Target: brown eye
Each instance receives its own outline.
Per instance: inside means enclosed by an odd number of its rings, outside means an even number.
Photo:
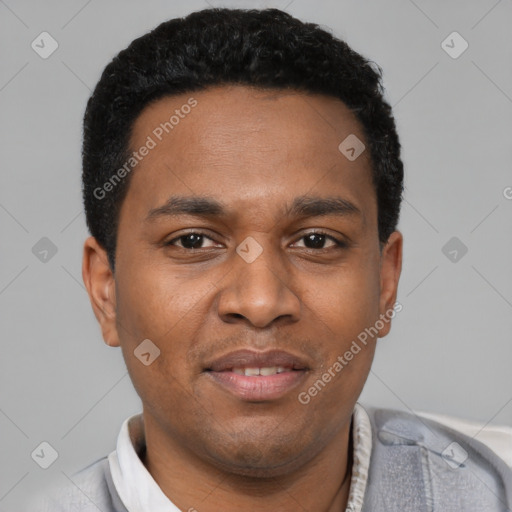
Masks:
[[[346,244],[342,241],[335,238],[325,233],[319,232],[311,232],[301,237],[300,240],[304,240],[304,244],[307,249],[315,249],[319,250],[326,249],[334,247],[346,247]],[[329,247],[324,246],[329,239],[334,244]]]
[[[177,241],[179,242],[178,248],[179,247],[186,249],[199,249],[203,248],[203,242],[210,239],[213,243],[213,240],[202,233],[198,232],[190,232],[175,238],[164,245],[175,246]]]

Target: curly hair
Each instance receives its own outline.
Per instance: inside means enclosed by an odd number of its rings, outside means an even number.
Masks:
[[[91,234],[106,251],[113,272],[115,265],[115,250],[120,209],[130,182],[129,175],[103,197],[94,192],[110,179],[129,157],[130,136],[134,122],[146,106],[162,97],[203,90],[211,86],[229,84],[248,85],[265,89],[288,89],[325,95],[339,99],[353,112],[362,126],[372,163],[372,178],[377,200],[379,241],[382,247],[398,223],[403,190],[403,166],[400,156],[400,145],[390,105],[384,99],[381,68],[354,51],[344,42],[313,23],[305,23],[278,9],[256,10],[213,8],[194,12],[183,18],[172,19],[161,24],[150,32],[136,39],[107,65],[88,102],[84,118],[82,157],[83,196],[87,225]]]

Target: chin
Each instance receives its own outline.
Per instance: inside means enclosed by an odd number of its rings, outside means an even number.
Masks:
[[[308,450],[305,443],[298,443],[296,438],[292,444],[287,444],[277,439],[270,443],[268,437],[259,444],[238,442],[235,446],[225,445],[225,451],[213,454],[214,464],[224,471],[241,477],[262,479],[263,478],[275,478],[289,474],[301,467],[315,455],[313,447]]]

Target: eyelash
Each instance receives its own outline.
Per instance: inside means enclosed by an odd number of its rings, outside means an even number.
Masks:
[[[308,250],[317,252],[324,251],[331,249],[344,249],[348,247],[348,244],[344,241],[332,236],[327,233],[323,231],[319,230],[320,231],[311,231],[304,234],[296,240],[300,240],[312,234],[320,235],[324,235],[328,239],[332,240],[336,245],[335,247],[327,248],[316,249],[312,248],[305,248]],[[169,241],[164,243],[165,246],[175,246],[173,242],[179,241],[182,237],[193,234],[202,236],[210,240],[215,242],[208,234],[200,231],[190,231],[172,239]],[[206,248],[192,249],[176,246],[182,249],[190,252],[196,250],[204,249]]]

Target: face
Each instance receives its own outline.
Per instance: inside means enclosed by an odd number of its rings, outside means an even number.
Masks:
[[[378,323],[378,335],[357,343],[358,337],[394,306],[401,265],[402,236],[395,231],[381,251],[378,238],[376,193],[372,184],[369,149],[350,161],[337,147],[351,134],[364,142],[363,130],[352,113],[337,99],[297,92],[265,91],[239,86],[223,87],[161,99],[145,109],[133,125],[131,149],[153,146],[135,166],[121,210],[118,229],[115,276],[111,274],[104,251],[91,238],[85,243],[84,276],[106,343],[121,346],[130,376],[143,402],[145,423],[159,429],[173,443],[204,461],[241,474],[262,471],[267,475],[299,466],[319,454],[348,423],[370,369],[377,339],[389,333],[390,321]],[[177,111],[171,127],[164,124]]]

